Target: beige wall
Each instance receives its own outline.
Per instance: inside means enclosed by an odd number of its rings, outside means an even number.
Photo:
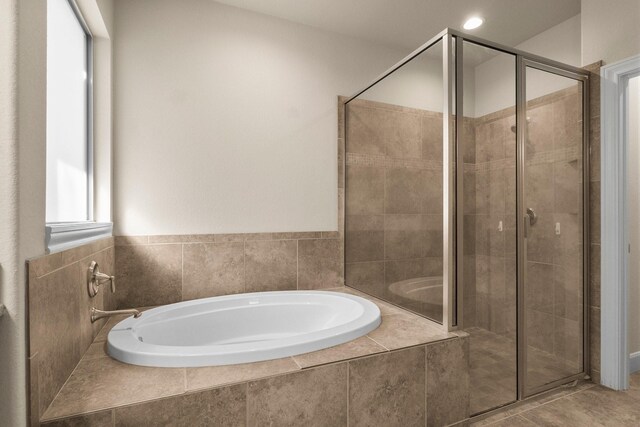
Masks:
[[[582,0],[581,7],[582,49],[582,64],[587,65],[602,59],[606,65],[640,53],[640,32],[637,27],[640,20],[640,1],[636,0]]]
[[[376,46],[369,43],[235,8],[207,0],[143,0],[139,1],[117,1],[115,5],[116,38],[114,49],[115,102],[114,107],[115,143],[114,182],[116,235],[313,231],[337,230],[336,95],[352,93],[407,53]]]
[[[632,250],[629,265],[629,293],[628,302],[629,324],[628,328],[629,340],[628,349],[630,353],[640,352],[640,266],[637,261],[640,250],[640,122],[640,77],[635,77],[629,81],[629,109],[628,113],[629,121],[628,135],[629,139],[628,168],[629,179],[628,184],[628,210],[629,238]]]

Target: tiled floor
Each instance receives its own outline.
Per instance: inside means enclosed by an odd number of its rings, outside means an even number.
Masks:
[[[631,376],[630,389],[626,391],[618,392],[590,383],[584,383],[572,388],[570,387],[562,388],[552,393],[526,401],[516,407],[492,413],[490,417],[466,424],[472,426],[514,427],[552,426],[573,427],[609,426],[622,427],[633,427],[640,426],[640,372]]]
[[[514,340],[504,335],[496,334],[481,328],[474,327],[464,330],[470,334],[470,408],[472,414],[481,412],[516,401],[517,373],[516,344]],[[528,359],[528,380],[531,387],[539,386],[581,371],[578,367],[568,366],[566,362],[552,355],[529,346]]]

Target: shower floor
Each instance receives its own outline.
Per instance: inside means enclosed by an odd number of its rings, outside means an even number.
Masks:
[[[517,370],[516,343],[514,339],[503,335],[494,333],[478,327],[464,329],[470,336],[470,413],[475,414],[516,401],[517,391]],[[528,373],[529,377],[535,379],[535,385],[542,385],[567,376],[572,372],[577,372],[576,367],[569,367],[565,361],[543,351],[529,347]]]

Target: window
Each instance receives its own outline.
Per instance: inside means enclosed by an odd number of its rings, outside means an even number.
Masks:
[[[46,193],[47,246],[50,251],[61,250],[104,236],[104,228],[93,222],[92,141],[92,38],[73,0],[47,0],[47,54]],[[102,228],[102,233],[95,234]]]

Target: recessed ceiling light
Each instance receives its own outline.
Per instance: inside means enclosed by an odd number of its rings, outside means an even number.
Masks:
[[[466,30],[471,30],[475,29],[479,27],[484,23],[484,19],[480,17],[475,16],[470,18],[464,23],[463,28]]]

